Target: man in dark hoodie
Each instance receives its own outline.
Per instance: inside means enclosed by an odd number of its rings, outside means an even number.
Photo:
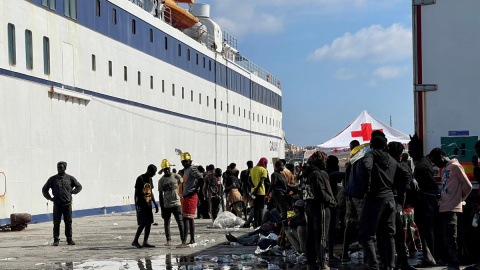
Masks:
[[[422,241],[423,255],[422,261],[417,267],[431,267],[436,265],[436,262],[434,258],[434,234],[433,225],[435,212],[437,212],[438,204],[437,196],[438,192],[438,186],[433,176],[433,167],[431,162],[423,154],[423,143],[415,133],[408,145],[408,152],[414,162],[415,167],[413,175],[414,181],[414,185],[418,183],[419,193],[418,200],[415,206],[415,221],[418,227]]]
[[[407,165],[400,162],[401,156],[404,150],[404,146],[399,142],[394,142],[388,143],[388,152],[391,157],[397,161],[407,177],[406,181],[396,181],[397,185],[394,187],[396,206],[395,212],[396,216],[395,223],[396,227],[395,240],[395,244],[397,255],[397,269],[408,270],[415,269],[408,264],[408,259],[405,246],[405,242],[406,236],[404,228],[405,227],[404,220],[404,215],[403,211],[405,203],[407,189],[411,182],[412,178],[412,174],[411,170]]]
[[[381,262],[386,270],[393,270],[395,266],[395,244],[394,240],[395,230],[395,212],[394,187],[398,185],[397,181],[406,181],[407,177],[396,161],[390,157],[386,150],[387,141],[385,137],[377,136],[371,139],[371,152],[365,154],[363,164],[367,173],[364,196],[365,200],[364,207],[360,218],[359,241],[363,248],[367,264],[369,269],[380,269],[376,260],[375,244],[376,234],[378,237],[377,243]]]
[[[330,181],[327,173],[325,172],[327,156],[324,152],[316,151],[308,160],[309,165],[305,170],[304,177],[308,178],[306,179],[303,196],[306,203],[307,239],[306,244],[306,254],[308,265],[314,265],[318,263],[321,269],[329,269],[325,256],[325,252],[330,219],[330,207],[336,207],[336,201],[330,186]]]

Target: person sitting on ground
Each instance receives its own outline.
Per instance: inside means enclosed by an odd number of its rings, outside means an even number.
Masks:
[[[302,200],[298,200],[294,203],[293,207],[295,215],[291,217],[284,221],[284,225],[286,225],[285,233],[289,242],[290,242],[293,247],[298,254],[302,254],[305,253],[306,243],[306,229],[305,206],[305,202]]]
[[[234,236],[230,233],[226,234],[226,239],[230,242],[237,242],[242,245],[247,246],[254,246],[258,244],[258,243],[261,239],[260,235],[267,236],[271,233],[278,235],[280,232],[281,228],[280,224],[273,222],[267,222],[261,225],[258,229],[248,233],[245,235],[240,237],[236,237]]]
[[[278,223],[282,221],[280,214],[276,208],[274,203],[273,200],[270,200],[267,204],[267,210],[263,216],[262,223],[260,224],[264,224],[268,222]]]

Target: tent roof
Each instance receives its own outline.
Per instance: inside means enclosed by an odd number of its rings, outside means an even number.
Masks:
[[[395,141],[400,142],[405,145],[410,141],[409,135],[401,132],[381,122],[373,117],[366,111],[362,111],[362,113],[348,126],[333,138],[328,141],[317,146],[317,150],[322,151],[329,155],[348,155],[350,152],[349,145],[352,140],[358,140],[360,144],[368,143],[370,140],[371,132],[374,130],[381,130],[386,135],[388,142]]]

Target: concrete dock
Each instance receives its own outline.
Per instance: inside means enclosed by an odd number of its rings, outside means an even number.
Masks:
[[[115,270],[124,269],[218,269],[308,269],[305,265],[299,264],[285,263],[285,257],[263,257],[257,256],[253,259],[242,259],[242,254],[254,254],[256,246],[236,246],[228,245],[225,236],[227,229],[211,229],[206,226],[211,224],[211,220],[195,219],[197,240],[197,244],[208,239],[208,243],[191,248],[177,249],[176,245],[181,244],[178,229],[175,220],[171,224],[173,246],[165,246],[166,240],[164,233],[163,221],[158,213],[154,216],[158,225],[152,227],[149,243],[155,245],[155,248],[144,248],[138,249],[131,246],[137,226],[135,212],[126,212],[76,218],[73,221],[73,238],[77,245],[69,247],[63,234],[64,230],[63,221],[61,227],[61,241],[59,246],[52,246],[53,239],[52,234],[53,226],[52,222],[29,224],[25,230],[16,232],[14,231],[0,232],[0,269],[111,269]],[[343,269],[363,269],[362,265],[346,266],[331,264],[332,268]],[[239,236],[252,230],[248,228],[240,228],[235,231],[230,230],[233,235]],[[431,269],[440,269],[443,267],[436,267]],[[144,238],[142,233],[140,241]]]

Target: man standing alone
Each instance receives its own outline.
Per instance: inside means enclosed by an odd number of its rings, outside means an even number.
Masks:
[[[78,194],[82,189],[82,185],[72,176],[65,173],[67,163],[62,161],[57,163],[57,168],[58,174],[50,177],[42,189],[43,196],[48,200],[54,202],[53,213],[53,224],[54,222],[53,235],[54,239],[53,246],[58,246],[59,242],[60,226],[62,215],[63,215],[65,227],[65,233],[68,245],[75,245],[75,243],[72,239],[72,194]],[[49,195],[49,189],[52,189],[53,198]]]
[[[152,177],[156,175],[157,168],[154,164],[150,164],[147,169],[146,173],[139,176],[136,181],[135,188],[135,193],[134,198],[136,210],[138,227],[132,246],[139,248],[146,247],[150,248],[155,246],[149,244],[148,241],[152,223],[154,222],[152,210],[152,201],[155,205],[156,211],[155,213],[158,213],[158,206],[155,201],[154,195],[152,191],[154,187],[153,184]],[[138,240],[143,230],[145,229],[143,245],[139,244]]]

